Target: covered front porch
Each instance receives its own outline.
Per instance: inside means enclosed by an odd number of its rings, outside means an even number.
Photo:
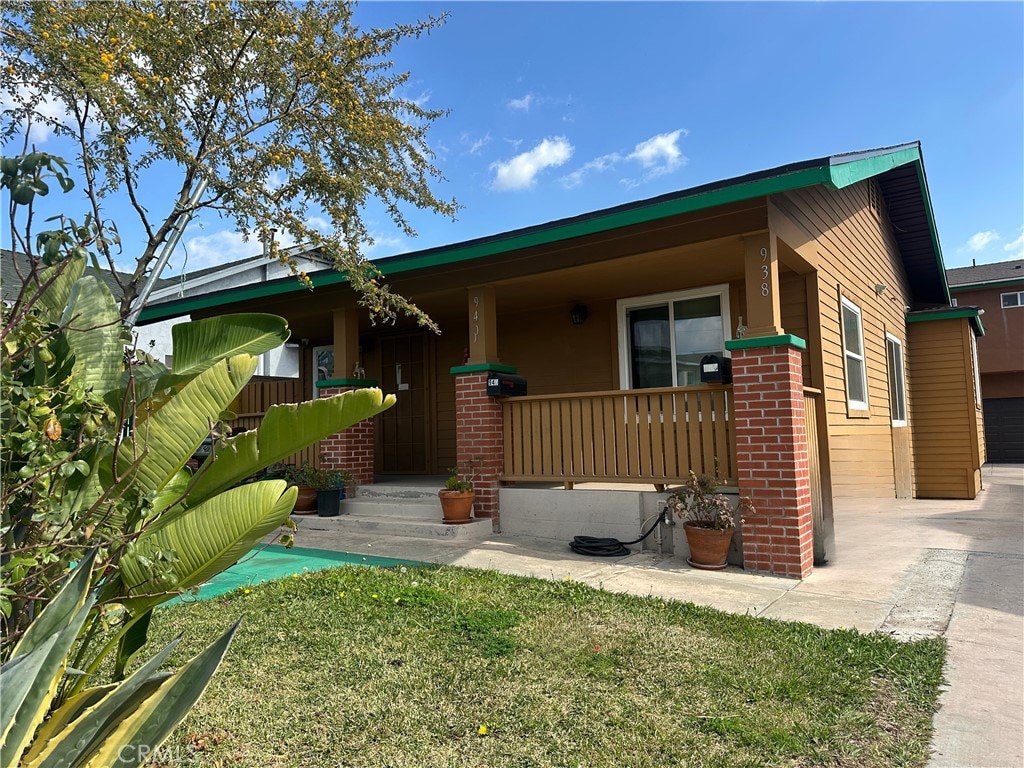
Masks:
[[[443,331],[437,336],[404,321],[384,327],[371,325],[346,284],[319,284],[312,299],[285,294],[262,301],[258,308],[286,316],[302,355],[299,379],[258,381],[241,396],[237,426],[251,428],[269,405],[373,385],[397,396],[396,407],[295,457],[348,470],[365,486],[394,476],[440,476],[454,466],[476,486],[475,514],[502,528],[502,491],[545,483],[567,490],[585,483],[627,484],[654,493],[685,481],[690,471],[719,475],[726,486],[754,499],[757,511],[744,521],[744,567],[801,578],[828,555],[828,485],[820,481],[816,424],[823,423],[821,399],[809,385],[816,351],[805,343],[817,323],[811,317],[814,271],[772,234],[768,204],[762,199],[646,225],[587,235],[554,244],[526,245],[513,258],[479,255],[490,244],[466,243],[466,259],[448,253],[444,262],[424,251],[409,263],[379,264],[393,287],[428,313]],[[709,354],[732,366],[732,381],[702,382],[702,361]],[[526,396],[496,397],[487,384],[507,375],[526,379]]]

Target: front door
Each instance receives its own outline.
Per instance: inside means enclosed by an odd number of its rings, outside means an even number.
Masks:
[[[383,393],[395,393],[397,401],[396,405],[380,414],[378,425],[379,471],[383,473],[427,473],[429,465],[429,435],[427,369],[427,338],[423,333],[380,338],[381,369],[379,379]]]

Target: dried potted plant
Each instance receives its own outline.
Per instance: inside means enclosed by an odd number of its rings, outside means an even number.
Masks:
[[[667,499],[668,509],[684,520],[684,528],[690,552],[689,563],[692,567],[707,570],[720,570],[725,568],[729,549],[735,529],[734,515],[741,510],[754,511],[751,500],[742,496],[735,507],[727,496],[717,490],[723,483],[721,477],[704,474],[696,475],[691,469],[688,481],[679,489],[672,492]]]
[[[465,473],[467,477],[460,476],[459,467],[449,468],[450,476],[446,481],[445,487],[438,492],[442,507],[443,519],[444,524],[459,524],[471,522],[472,518],[472,508],[474,499],[473,480],[475,476],[475,463],[471,460],[467,465]]]

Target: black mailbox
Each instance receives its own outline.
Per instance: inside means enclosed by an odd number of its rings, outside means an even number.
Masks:
[[[527,394],[527,383],[525,378],[518,376],[490,371],[487,376],[487,395],[492,396],[523,396]]]
[[[731,362],[730,358],[710,354],[702,357],[700,364],[700,378],[702,383],[717,383],[728,384],[732,382]]]

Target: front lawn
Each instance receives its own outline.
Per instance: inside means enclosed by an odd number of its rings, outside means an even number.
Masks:
[[[153,642],[186,634],[174,660],[179,664],[241,615],[246,617],[226,660],[203,699],[165,746],[160,766],[387,766],[391,768],[558,766],[661,768],[668,766],[924,766],[945,651],[940,639],[904,644],[888,638],[735,616],[678,602],[613,594],[570,581],[555,582],[454,568],[343,568],[294,577],[235,591],[217,599],[166,609],[154,617]]]

